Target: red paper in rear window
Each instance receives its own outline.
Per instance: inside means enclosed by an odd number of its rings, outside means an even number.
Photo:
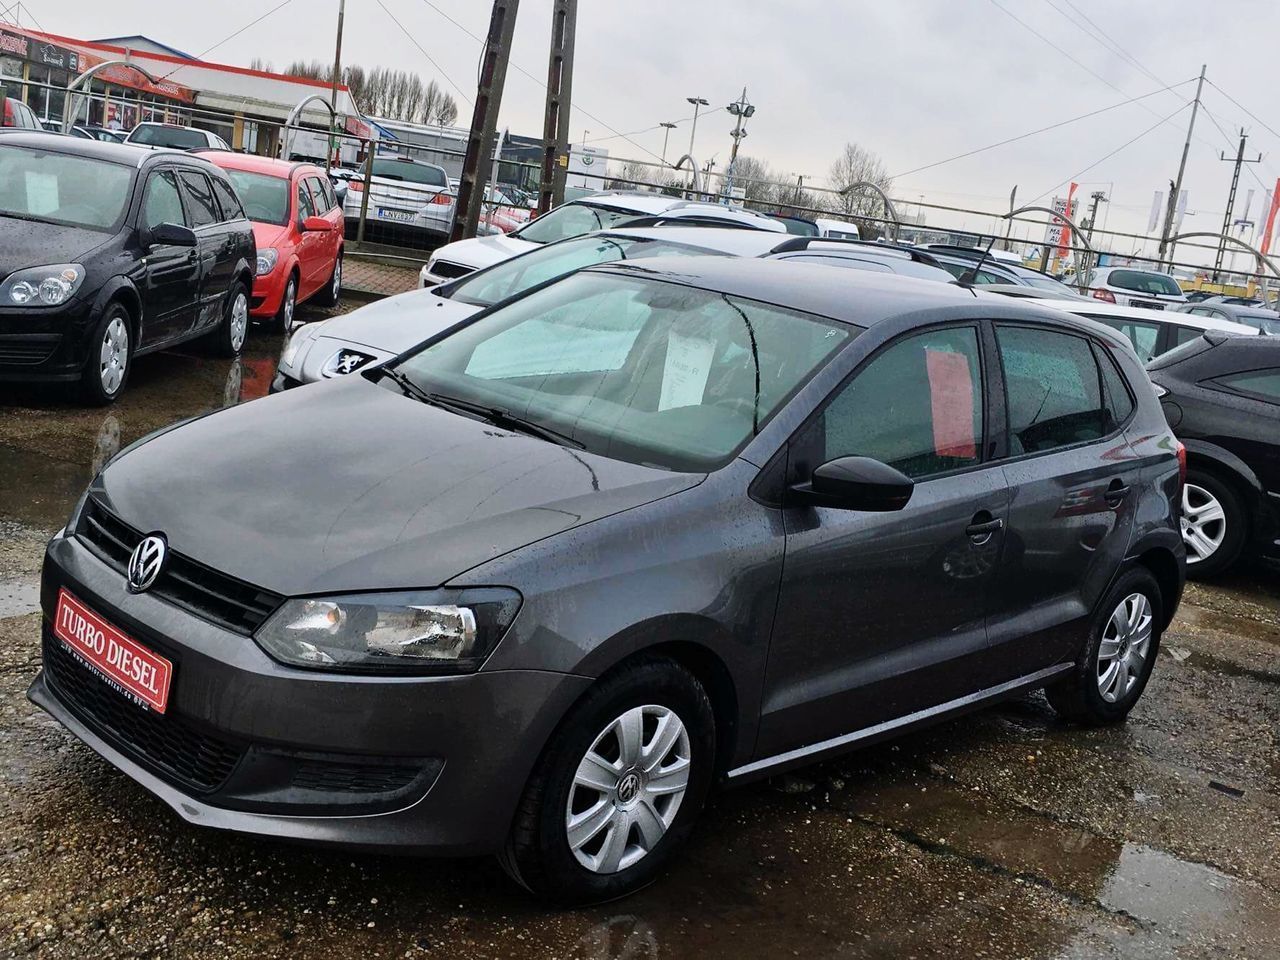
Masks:
[[[926,348],[925,356],[930,389],[935,452],[938,456],[972,459],[976,457],[976,439],[974,435],[975,398],[968,358],[959,353]]]

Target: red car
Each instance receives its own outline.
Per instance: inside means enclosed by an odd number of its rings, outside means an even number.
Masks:
[[[326,172],[318,166],[224,151],[198,151],[200,155],[225,170],[236,189],[253,228],[257,249],[257,265],[250,306],[250,316],[266,321],[271,330],[287,331],[292,323],[295,305],[313,297],[323,305],[335,305],[341,290],[343,246],[343,213]]]

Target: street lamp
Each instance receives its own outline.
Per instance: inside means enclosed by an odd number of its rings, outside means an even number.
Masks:
[[[677,124],[670,122],[661,122],[660,125],[664,130],[664,141],[662,150],[661,161],[665,167],[665,155],[667,148],[670,130],[675,128]]]
[[[710,105],[708,100],[698,97],[687,97],[687,102],[694,106],[694,110],[689,149],[689,155],[693,154],[695,135],[699,109],[700,107]]]
[[[723,189],[725,203],[731,202],[736,164],[740,143],[747,133],[743,126],[745,120],[753,116],[756,107],[748,102],[746,96],[745,86],[739,100],[731,103],[726,108],[730,114],[737,118],[735,127],[731,133],[733,140],[733,146]]]

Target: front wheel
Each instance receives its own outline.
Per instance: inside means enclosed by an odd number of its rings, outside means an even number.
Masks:
[[[248,290],[242,282],[235,280],[228,294],[224,309],[223,317],[217,329],[209,335],[209,343],[216,354],[226,357],[237,357],[242,349],[246,338],[249,322],[249,299]]]
[[[338,302],[341,294],[343,267],[343,257],[340,252],[334,263],[333,271],[325,288],[316,295],[316,299],[319,305],[329,307],[335,306]]]
[[[1161,594],[1154,576],[1144,568],[1134,568],[1124,573],[1103,600],[1094,616],[1083,652],[1072,673],[1045,689],[1050,705],[1064,718],[1088,725],[1104,725],[1122,722],[1140,698],[1151,675],[1158,653],[1162,619]]]
[[[127,382],[132,355],[129,312],[119,303],[111,303],[94,330],[80,384],[81,395],[86,403],[96,406],[106,405],[117,399]]]
[[[714,766],[715,739],[713,711],[704,689],[692,675],[674,662],[654,659],[628,664],[602,680],[567,716],[543,754],[524,792],[502,861],[509,875],[541,898],[565,904],[599,903],[632,893],[654,880],[687,836],[708,792]]]
[[[287,335],[291,332],[297,301],[297,276],[291,273],[288,277],[278,310],[268,323],[266,328],[272,333],[282,333]]]

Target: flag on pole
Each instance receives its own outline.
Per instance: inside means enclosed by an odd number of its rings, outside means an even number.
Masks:
[[[1280,207],[1280,179],[1277,179],[1275,188],[1271,196],[1260,247],[1261,251],[1264,255],[1269,252],[1278,207]]]
[[[1151,233],[1155,231],[1159,223],[1160,215],[1164,205],[1164,195],[1163,191],[1158,190],[1154,192],[1153,201],[1150,212],[1147,232]]]
[[[1057,250],[1057,257],[1060,261],[1065,259],[1070,255],[1071,229],[1070,224],[1064,220]],[[1071,182],[1067,196],[1065,208],[1066,215],[1070,216],[1073,212],[1074,194],[1078,186],[1075,182]]]

